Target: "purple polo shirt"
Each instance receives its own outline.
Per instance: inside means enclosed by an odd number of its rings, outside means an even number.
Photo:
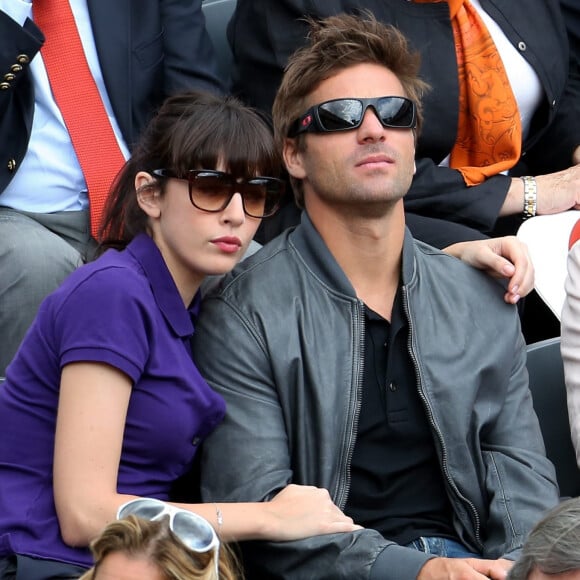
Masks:
[[[173,280],[157,247],[148,235],[140,235],[122,252],[110,250],[97,260],[72,273],[58,290],[46,298],[17,355],[7,370],[7,380],[0,389],[0,557],[14,553],[89,566],[93,562],[88,549],[71,548],[62,542],[54,505],[52,481],[54,436],[61,370],[64,365],[78,361],[103,362],[121,370],[131,378],[133,386],[129,404],[117,485],[118,493],[167,499],[172,482],[184,473],[191,464],[199,444],[222,420],[225,412],[224,400],[203,381],[190,356],[189,340],[194,330],[192,320],[199,308],[199,293],[188,311],[184,306]]]

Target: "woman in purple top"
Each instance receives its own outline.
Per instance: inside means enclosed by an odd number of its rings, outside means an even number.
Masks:
[[[115,516],[119,506],[133,497],[145,496],[168,500],[172,483],[189,469],[199,445],[224,417],[225,404],[200,376],[192,360],[189,343],[199,305],[199,287],[205,276],[227,273],[244,254],[263,216],[274,212],[283,192],[282,181],[258,175],[275,175],[280,165],[268,128],[255,113],[234,100],[195,92],[169,98],[151,123],[114,185],[103,223],[105,253],[99,259],[75,271],[43,304],[7,374],[7,380],[0,389],[0,578],[74,578],[93,563],[87,546]],[[353,523],[333,504],[325,490],[291,485],[266,504],[180,505],[214,522],[224,540],[259,538],[282,540],[353,529]],[[223,348],[232,348],[225,336]]]

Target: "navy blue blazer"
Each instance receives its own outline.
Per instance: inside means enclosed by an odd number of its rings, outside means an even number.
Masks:
[[[224,85],[219,76],[212,44],[206,31],[200,0],[87,0],[99,62],[112,107],[124,138],[130,149],[151,116],[168,95],[184,89],[202,89],[223,93]],[[41,48],[45,38],[31,19],[22,27],[0,10],[0,193],[4,190],[17,171],[28,146],[34,109],[34,97],[29,64]]]

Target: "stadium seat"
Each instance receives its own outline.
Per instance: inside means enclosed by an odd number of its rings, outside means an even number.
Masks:
[[[562,497],[573,497],[580,496],[580,470],[577,465],[575,452],[572,443],[569,424],[563,366],[560,350],[560,336],[528,345],[527,350],[527,368],[529,375],[529,384],[533,399],[534,408],[538,417],[546,447],[547,456],[554,463]]]
[[[218,65],[219,70],[223,79],[228,83],[228,88],[231,84],[233,61],[233,56],[227,38],[227,26],[236,7],[236,0],[203,0],[202,4],[202,8],[206,21],[206,28],[215,48]]]

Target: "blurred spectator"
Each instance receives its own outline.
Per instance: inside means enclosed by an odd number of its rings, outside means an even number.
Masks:
[[[580,580],[580,496],[563,502],[544,516],[536,525],[530,533],[524,545],[521,555],[508,574],[508,580]]]

